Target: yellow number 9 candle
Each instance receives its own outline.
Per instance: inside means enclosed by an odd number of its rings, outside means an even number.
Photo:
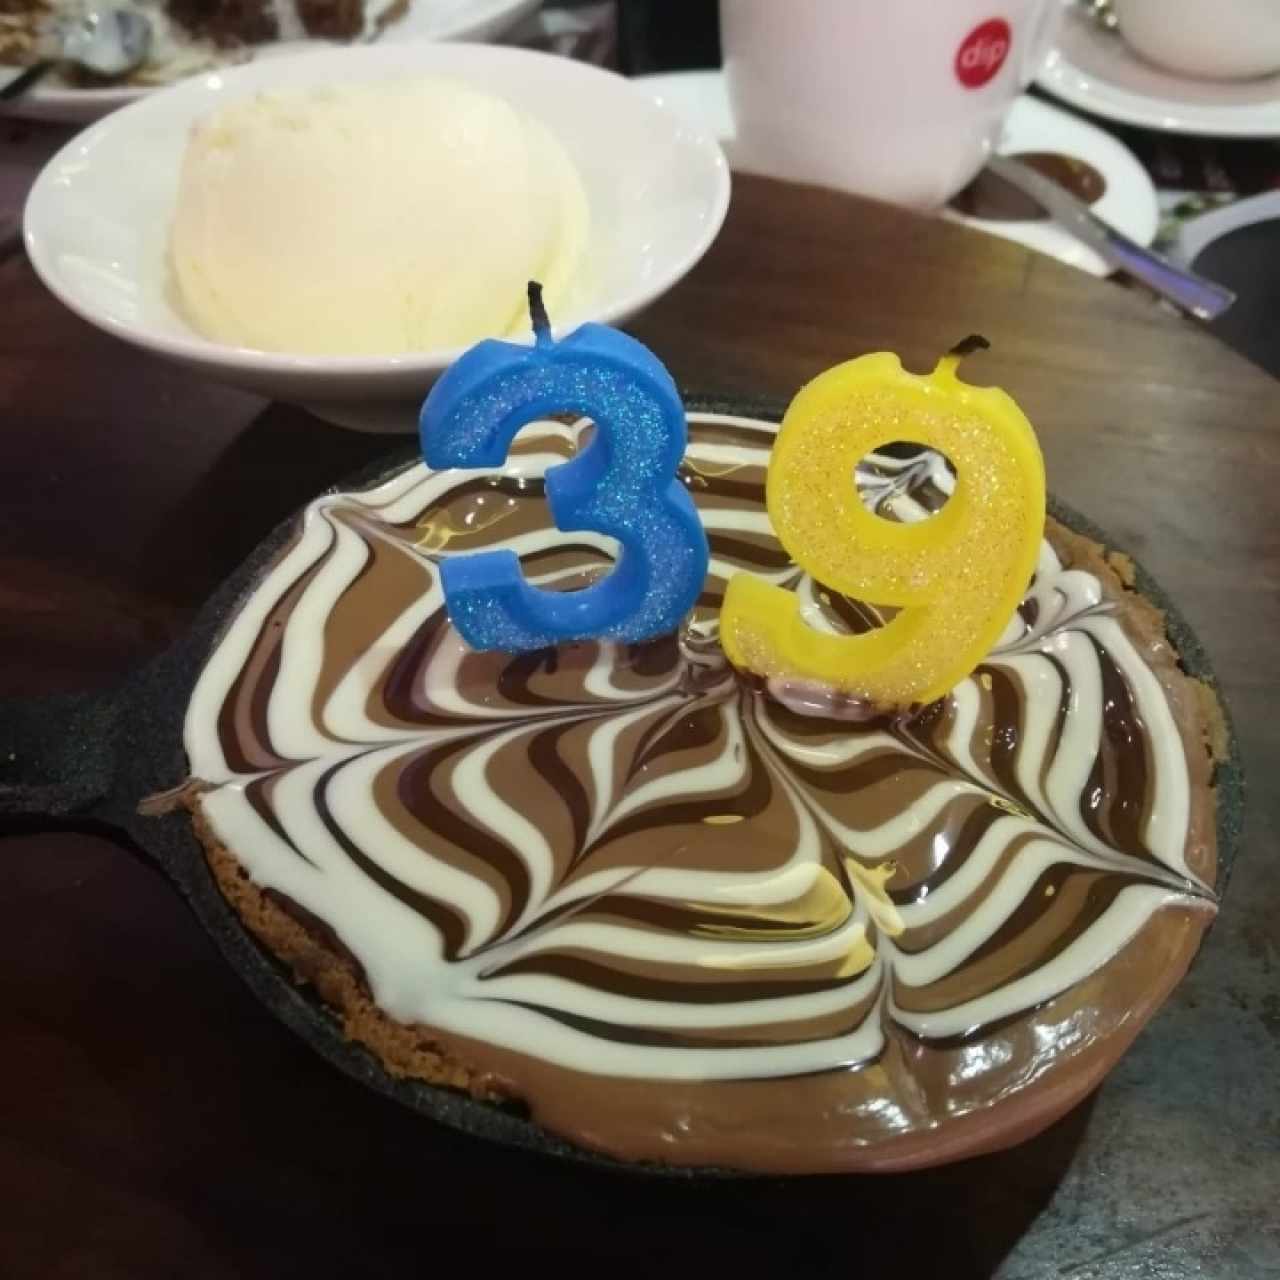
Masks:
[[[890,352],[863,356],[823,373],[799,392],[784,417],[769,463],[766,492],[768,513],[777,535],[790,557],[823,586],[871,603],[900,609],[884,627],[859,635],[838,635],[814,629],[802,618],[796,594],[741,572],[729,584],[720,618],[724,651],[735,665],[766,677],[791,677],[829,685],[877,706],[904,706],[940,698],[982,661],[1008,622],[1034,574],[1044,524],[1045,488],[1043,461],[1032,427],[1013,400],[1000,389],[972,387],[957,377],[958,360],[982,340],[963,342],[927,375],[910,374]],[[916,442],[948,457],[956,473],[955,491],[939,513],[916,523],[893,523],[866,508],[855,486],[855,467],[868,453],[896,441]]]

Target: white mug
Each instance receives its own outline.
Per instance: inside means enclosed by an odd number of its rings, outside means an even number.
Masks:
[[[896,203],[925,208],[941,205],[976,176],[996,138],[1006,109],[1031,80],[1047,52],[1061,12],[1060,0],[753,0],[720,0],[721,27],[729,94],[736,127],[735,164],[748,171],[838,187]]]
[[[1121,35],[1134,50],[1149,61],[1180,74],[1213,79],[1251,78],[1280,70],[1280,0],[1170,0],[1112,0]]]

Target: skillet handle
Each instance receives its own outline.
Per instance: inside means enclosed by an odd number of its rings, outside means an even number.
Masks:
[[[117,765],[124,700],[118,688],[105,691],[54,695],[42,698],[0,700],[0,833],[101,816],[96,812],[110,795]]]

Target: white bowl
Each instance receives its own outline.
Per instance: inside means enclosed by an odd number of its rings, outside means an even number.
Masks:
[[[710,134],[654,102],[646,92],[618,75],[552,55],[496,46],[426,43],[335,49],[270,60],[196,77],[118,111],[78,135],[47,164],[31,190],[23,217],[27,252],[44,283],[66,305],[100,328],[215,379],[274,398],[305,405],[328,420],[372,430],[414,430],[417,407],[433,379],[463,348],[384,356],[294,356],[217,343],[195,333],[171,303],[166,252],[181,159],[192,122],[225,103],[272,88],[360,82],[422,73],[451,76],[499,95],[548,124],[579,167],[591,207],[590,286],[577,314],[553,316],[560,333],[586,319],[617,323],[660,296],[690,270],[712,243],[727,211],[730,183],[725,157]]]

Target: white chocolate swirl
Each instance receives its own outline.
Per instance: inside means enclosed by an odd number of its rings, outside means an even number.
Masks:
[[[839,632],[877,624],[877,610],[833,595],[795,569],[774,539],[761,500],[772,425],[704,414],[694,418],[685,476],[708,531],[713,559],[701,604],[679,636],[640,646],[584,644],[515,657],[469,652],[446,622],[436,566],[440,557],[501,545],[516,550],[535,584],[573,588],[609,568],[608,540],[551,528],[540,488],[544,470],[570,456],[586,426],[549,423],[526,429],[501,472],[432,472],[417,464],[369,492],[328,495],[310,504],[294,541],[242,606],[210,657],[188,709],[186,739],[192,776],[212,785],[199,802],[212,830],[252,877],[333,930],[388,1015],[592,1075],[678,1081],[763,1079],[846,1068],[877,1058],[890,1023],[926,1043],[962,1040],[1035,1008],[1099,970],[1166,907],[1214,910],[1211,889],[1192,871],[1187,757],[1164,688],[1093,574],[1064,568],[1047,541],[1026,602],[987,663],[943,700],[908,717],[869,720],[820,691],[743,680],[725,661],[716,640],[716,615],[728,576],[745,568],[797,590],[813,623]],[[914,519],[950,485],[936,462],[874,458],[863,487],[884,512]]]

